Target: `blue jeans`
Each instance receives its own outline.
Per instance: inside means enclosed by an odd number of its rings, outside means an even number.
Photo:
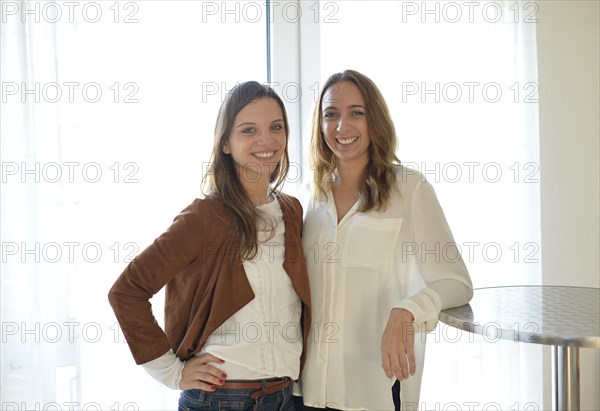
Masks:
[[[296,411],[292,397],[292,385],[281,391],[259,397],[254,400],[250,398],[250,394],[257,390],[251,389],[218,389],[214,392],[210,392],[201,390],[185,390],[181,392],[178,411],[276,411]]]

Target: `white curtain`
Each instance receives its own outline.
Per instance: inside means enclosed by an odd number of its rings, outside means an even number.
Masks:
[[[1,203],[2,267],[1,277],[2,289],[1,307],[2,327],[2,404],[28,399],[40,402],[56,391],[55,370],[62,366],[75,366],[79,352],[69,349],[64,343],[44,344],[42,334],[46,333],[51,339],[55,338],[52,321],[69,321],[68,304],[61,304],[58,311],[54,301],[66,299],[67,294],[64,285],[71,284],[68,264],[64,261],[53,264],[41,263],[40,240],[50,235],[52,223],[64,219],[65,214],[57,206],[62,199],[48,194],[48,186],[41,186],[41,163],[56,156],[59,136],[57,107],[42,102],[39,91],[34,90],[36,81],[43,84],[56,83],[57,76],[55,60],[56,50],[56,31],[54,26],[41,24],[30,21],[22,23],[8,20],[1,23],[1,82],[2,86],[1,127],[1,151],[2,175]]]
[[[201,178],[210,154],[217,111],[226,92],[238,82],[248,80],[267,81],[266,13],[263,6],[246,2],[224,5],[213,2],[166,1],[146,2],[31,2],[2,2],[1,51],[2,98],[1,125],[2,159],[1,227],[2,241],[1,312],[2,318],[1,373],[2,409],[114,409],[125,410],[176,409],[178,393],[164,388],[135,364],[107,300],[107,291],[128,262],[169,226],[173,217],[199,195]],[[162,322],[163,293],[152,299],[155,316]]]

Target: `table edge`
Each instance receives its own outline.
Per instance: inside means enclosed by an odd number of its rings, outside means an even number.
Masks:
[[[600,336],[585,336],[587,337],[571,336],[539,335],[529,332],[502,329],[499,324],[495,323],[480,324],[456,319],[443,311],[440,311],[439,320],[444,323],[461,330],[481,335],[485,338],[495,341],[500,339],[518,342],[540,344],[544,345],[565,346],[584,348],[591,348],[600,349]]]

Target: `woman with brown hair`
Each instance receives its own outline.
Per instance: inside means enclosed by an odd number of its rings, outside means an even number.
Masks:
[[[306,343],[311,321],[309,285],[301,243],[302,209],[297,199],[279,192],[289,168],[287,148],[289,129],[284,103],[272,89],[256,82],[246,82],[233,87],[223,103],[217,119],[211,165],[204,179],[204,197],[194,201],[176,217],[171,227],[131,262],[112,287],[109,298],[136,362],[159,381],[171,388],[183,390],[179,402],[179,410],[249,409],[269,411],[294,409],[291,393],[292,380],[297,379],[304,363]],[[149,299],[166,285],[164,332],[154,319]]]

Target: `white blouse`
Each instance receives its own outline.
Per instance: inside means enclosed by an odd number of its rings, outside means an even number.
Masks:
[[[301,311],[301,303],[283,266],[285,246],[285,227],[279,201],[275,199],[267,204],[258,206],[268,221],[267,226],[259,227],[258,238],[258,253],[254,259],[244,261],[243,266],[255,298],[232,316],[222,325],[213,332],[197,356],[208,353],[226,361],[222,364],[209,363],[227,374],[228,379],[238,379],[249,380],[287,376],[297,380],[299,375],[300,359],[303,335],[300,323]],[[157,380],[173,389],[178,389],[184,363],[176,357],[171,349],[162,356],[142,365],[145,370]]]
[[[269,219],[269,224],[258,231],[258,252],[254,259],[243,261],[244,269],[254,294],[255,298],[231,317],[227,321],[211,334],[201,352],[197,354],[209,353],[224,360],[224,364],[210,363],[225,372],[229,379],[251,380],[276,377],[290,377],[295,380],[299,377],[303,333],[300,325],[301,311],[301,302],[293,287],[290,279],[283,267],[285,247],[285,230],[282,212],[278,200],[274,200],[257,208]]]
[[[304,225],[303,244],[308,266],[313,312],[313,324],[308,344],[306,365],[301,376],[304,405],[320,408],[328,407],[347,410],[394,410],[390,388],[396,379],[387,379],[381,365],[381,338],[392,308],[405,308],[414,315],[416,328],[422,331],[434,330],[441,309],[466,304],[472,296],[472,283],[433,189],[420,173],[398,165],[396,172],[397,189],[393,189],[387,208],[383,211],[357,212],[358,203],[338,223],[336,209],[331,192],[327,193],[327,200],[309,206]],[[425,333],[415,334],[416,375],[401,382],[402,409],[417,409],[424,358]]]

